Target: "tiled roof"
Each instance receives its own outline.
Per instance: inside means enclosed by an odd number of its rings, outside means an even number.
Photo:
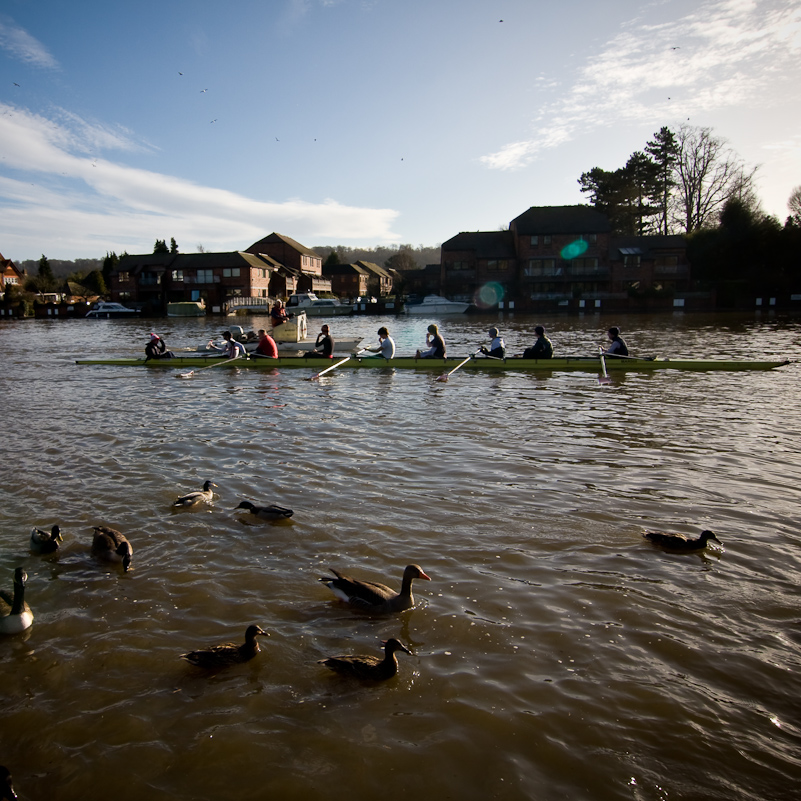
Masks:
[[[447,251],[473,251],[475,258],[500,259],[515,258],[514,237],[511,231],[492,231],[488,232],[462,232],[442,244],[441,249],[443,254]]]
[[[512,221],[511,225],[517,231],[518,235],[603,233],[611,231],[611,225],[607,216],[586,205],[574,205],[570,206],[556,206],[532,207]]]

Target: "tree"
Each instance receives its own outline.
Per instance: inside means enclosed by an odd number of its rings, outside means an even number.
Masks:
[[[119,260],[115,252],[108,252],[107,250],[106,256],[103,261],[102,272],[105,283],[108,285],[110,282],[111,273],[116,270]]]
[[[387,259],[384,264],[385,268],[395,270],[401,272],[418,269],[417,263],[413,256],[405,249]]]
[[[787,203],[789,209],[794,222],[797,225],[801,225],[801,184],[793,189]]]
[[[157,239],[154,246],[153,253],[156,254],[164,254],[169,253],[169,249],[167,245],[165,240],[161,240]]]
[[[332,250],[329,254],[324,263],[323,262],[323,267],[327,267],[334,266],[340,264],[339,255],[336,250]]]
[[[179,252],[177,243],[174,237],[171,237],[170,246],[170,250],[168,251],[172,254],[178,254],[178,251]]]
[[[678,153],[674,171],[676,186],[671,215],[675,224],[687,233],[715,225],[724,205],[729,198],[753,191],[753,181],[756,169],[747,172],[742,162],[728,146],[725,140],[713,135],[712,129],[682,125],[677,133]]]
[[[656,167],[653,203],[658,210],[657,227],[658,233],[665,235],[669,234],[669,209],[671,193],[676,184],[674,176],[674,170],[678,156],[678,144],[675,136],[669,128],[663,126],[646,145],[645,151],[651,158]]]

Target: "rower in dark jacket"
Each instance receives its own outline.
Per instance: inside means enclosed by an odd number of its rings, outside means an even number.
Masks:
[[[532,359],[549,359],[553,357],[553,346],[550,340],[545,335],[545,329],[540,324],[534,328],[537,339],[532,347],[526,349],[523,354],[523,358]]]
[[[615,327],[608,328],[608,338],[610,339],[610,343],[606,350],[602,351],[605,356],[613,357],[628,356],[628,349],[626,344],[620,335],[619,328]]]

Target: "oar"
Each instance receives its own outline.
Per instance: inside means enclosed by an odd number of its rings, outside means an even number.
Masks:
[[[356,353],[349,356],[341,360],[335,364],[316,374],[310,377],[308,380],[319,380],[320,376],[321,376],[335,369],[343,364],[347,362],[352,358],[357,357],[362,353],[363,353],[367,350],[363,349]]]
[[[610,384],[611,380],[608,375],[606,366],[605,362],[603,349],[599,347],[599,354],[603,375],[599,377],[599,384],[605,385],[606,384]]]
[[[447,382],[450,375],[454,373],[459,369],[465,364],[476,356],[480,351],[479,349],[464,359],[464,360],[448,373],[440,375],[436,380],[442,382]]]
[[[193,370],[187,373],[178,374],[174,377],[178,378],[187,378],[192,377],[196,373],[208,369],[225,365],[237,360],[242,357],[236,357],[231,359],[230,359],[195,370]]]

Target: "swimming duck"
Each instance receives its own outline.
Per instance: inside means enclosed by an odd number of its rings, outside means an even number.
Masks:
[[[367,611],[384,613],[399,612],[410,608],[415,604],[412,592],[412,583],[415,578],[431,581],[419,565],[412,564],[407,566],[404,571],[401,589],[399,593],[380,583],[360,581],[343,574],[336,570],[330,569],[336,578],[325,577],[318,579],[331,589],[338,598],[357,608]]]
[[[203,490],[189,493],[176,499],[172,504],[173,508],[190,508],[202,502],[210,503],[213,498],[213,492],[212,487],[217,487],[217,485],[209,480],[206,480],[203,486]]]
[[[36,553],[41,554],[51,553],[55,551],[59,548],[59,542],[63,540],[59,525],[54,525],[50,532],[34,527],[31,529],[30,538],[30,550]]]
[[[292,517],[294,513],[293,510],[276,505],[272,505],[260,507],[248,501],[242,501],[235,509],[246,509],[252,514],[260,519],[273,520],[287,519]]]
[[[16,793],[13,788],[12,778],[9,770],[4,766],[0,765],[0,798],[5,799],[9,801],[13,801],[18,798]]]
[[[111,562],[122,562],[124,571],[128,572],[131,568],[133,549],[126,537],[118,531],[104,526],[93,527],[94,533],[92,548],[92,554],[101,559]]]
[[[380,681],[389,679],[397,675],[398,665],[396,651],[402,651],[408,654],[412,653],[398,640],[393,638],[381,642],[384,649],[384,658],[370,655],[343,655],[320,660],[319,663],[337,673],[365,680]]]
[[[256,638],[260,635],[268,636],[266,632],[256,625],[250,625],[245,632],[245,644],[226,643],[215,646],[208,649],[198,650],[183,654],[179,657],[196,666],[207,669],[222,668],[232,665],[242,663],[251,659],[261,650]]]
[[[15,634],[24,631],[32,625],[33,615],[30,608],[24,599],[25,584],[27,580],[27,575],[23,568],[19,567],[15,569],[13,585],[13,597],[4,591],[0,591],[0,634]]]
[[[719,543],[721,542],[712,531],[704,530],[698,539],[688,539],[685,535],[677,533],[644,532],[643,537],[656,544],[670,550],[677,551],[688,552],[697,551],[705,549],[709,540],[713,540]]]

